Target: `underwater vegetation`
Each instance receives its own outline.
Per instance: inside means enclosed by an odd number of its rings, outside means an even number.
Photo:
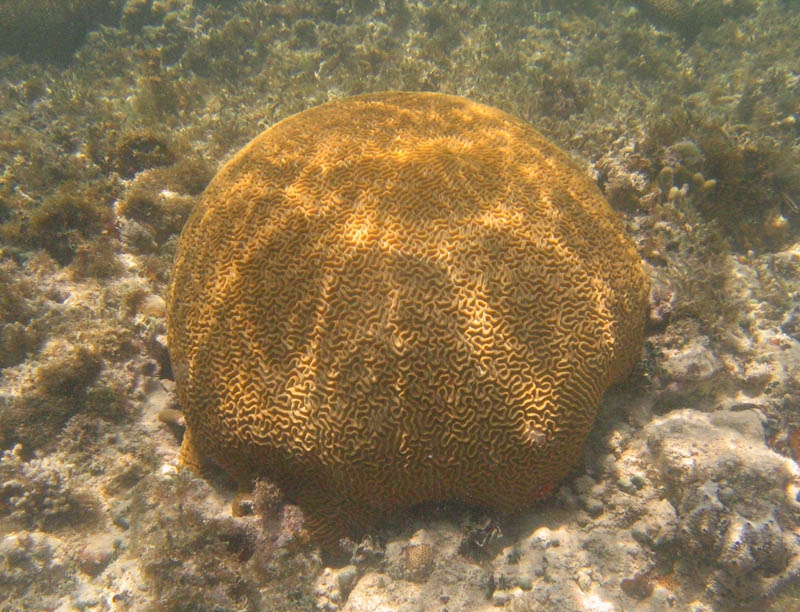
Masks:
[[[0,1],[0,527],[0,608],[99,612],[110,604],[130,611],[339,610],[501,609],[587,612],[601,605],[618,609],[796,612],[800,590],[796,461],[800,455],[800,250],[798,170],[800,19],[797,0],[649,0],[602,3],[590,0],[424,1],[238,0]],[[163,316],[178,233],[216,170],[262,130],[304,109],[350,95],[391,89],[450,92],[502,109],[536,126],[598,184],[642,255],[653,290],[644,358],[625,382],[606,393],[582,455],[546,504],[509,521],[455,504],[427,504],[342,545],[344,567],[325,567],[303,526],[302,512],[272,483],[257,481],[252,501],[242,499],[219,469],[200,479],[175,466],[185,419],[176,400]],[[332,381],[316,379],[312,400]],[[243,514],[231,517],[231,500]]]
[[[275,517],[287,511],[268,485],[259,484],[255,489],[254,500],[258,515],[245,525],[229,516],[209,516],[191,501],[200,500],[208,493],[208,485],[185,474],[173,479],[166,479],[150,474],[143,481],[141,486],[133,490],[124,513],[130,518],[133,553],[142,558],[143,578],[156,595],[146,610],[175,612],[186,610],[245,610],[255,612],[266,609],[281,612],[314,610],[310,579],[319,569],[319,562],[294,540],[294,527]],[[282,526],[272,525],[277,520]]]
[[[18,54],[26,58],[51,61],[64,65],[69,62],[74,52],[83,42],[88,31],[102,24],[118,23],[123,0],[1,0],[0,5],[0,53]]]
[[[6,524],[5,528],[34,528],[47,531],[63,525],[78,525],[94,519],[96,511],[92,507],[95,503],[87,492],[79,492],[69,483],[69,475],[57,465],[45,459],[25,460],[21,445],[17,445],[0,455],[0,516]]]
[[[0,417],[0,434],[5,445],[23,443],[26,453],[52,444],[53,438],[70,418],[87,408],[89,389],[100,373],[102,361],[96,352],[84,347],[79,347],[70,351],[64,351],[58,359],[49,360],[35,371],[31,389],[24,395],[13,397],[3,396]],[[46,418],[32,418],[31,415],[47,414]]]
[[[678,110],[655,121],[648,131],[649,136],[642,144],[643,154],[660,162],[650,167],[656,183],[668,197],[670,191],[684,189],[696,209],[706,221],[715,224],[735,249],[775,250],[781,248],[795,231],[800,214],[796,201],[800,194],[800,155],[790,147],[781,147],[768,142],[755,143],[728,133],[724,126],[699,120]]]

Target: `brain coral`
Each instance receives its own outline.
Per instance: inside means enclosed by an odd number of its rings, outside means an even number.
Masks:
[[[648,286],[636,252],[600,191],[562,152],[525,123],[494,108],[443,94],[390,92],[340,99],[292,116],[267,130],[240,151],[212,180],[182,231],[168,304],[169,344],[187,427],[181,458],[192,467],[210,458],[248,488],[259,475],[273,480],[304,509],[311,534],[325,545],[344,535],[356,536],[375,520],[422,501],[453,499],[506,512],[520,511],[548,494],[576,461],[606,387],[625,376],[641,350]]]
[[[656,22],[675,29],[692,38],[702,27],[717,26],[726,18],[747,14],[755,10],[755,2],[751,0],[637,0],[637,4]]]

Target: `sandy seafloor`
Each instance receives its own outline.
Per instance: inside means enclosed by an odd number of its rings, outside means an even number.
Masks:
[[[800,610],[800,166],[800,4],[795,0],[508,1],[504,2],[371,0],[300,2],[127,0],[79,2],[0,0],[0,529],[0,610],[162,610],[525,611]],[[635,239],[653,283],[651,323],[641,362],[626,383],[608,393],[582,462],[548,502],[512,520],[458,507],[428,509],[372,531],[343,566],[327,567],[302,537],[297,510],[262,485],[252,514],[234,519],[229,509],[234,492],[221,477],[209,484],[176,466],[181,430],[166,347],[163,303],[179,228],[209,178],[242,144],[279,119],[332,98],[384,89],[431,90],[464,95],[511,112],[530,122],[572,155],[599,183]]]

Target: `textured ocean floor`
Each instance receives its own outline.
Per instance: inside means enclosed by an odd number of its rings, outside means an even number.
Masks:
[[[167,610],[520,611],[797,610],[800,604],[800,292],[800,13],[797,1],[487,2],[302,2],[118,0],[104,4],[0,0],[0,469],[0,610]],[[233,518],[230,510],[235,491],[223,475],[202,481],[176,465],[182,427],[166,345],[163,303],[177,235],[192,205],[215,170],[252,137],[279,119],[335,97],[385,89],[433,90],[464,95],[516,114],[543,131],[595,177],[636,241],[653,283],[651,322],[642,361],[628,381],[608,393],[581,463],[549,501],[518,518],[497,517],[455,506],[420,509],[354,543],[345,564],[328,568],[303,536],[300,512],[267,483],[258,486],[251,514]],[[24,44],[11,31],[27,33]]]

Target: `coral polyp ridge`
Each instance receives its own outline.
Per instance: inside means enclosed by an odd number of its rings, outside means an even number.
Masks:
[[[168,308],[169,343],[188,430],[181,455],[190,465],[212,458],[246,487],[259,475],[275,480],[306,512],[311,533],[323,544],[360,534],[375,521],[419,502],[454,499],[504,512],[519,512],[546,496],[576,462],[605,388],[625,376],[640,353],[648,287],[637,253],[599,190],[563,153],[528,125],[498,110],[453,95],[390,92],[343,99],[291,116],[254,139],[212,181],[184,228],[177,253]]]

